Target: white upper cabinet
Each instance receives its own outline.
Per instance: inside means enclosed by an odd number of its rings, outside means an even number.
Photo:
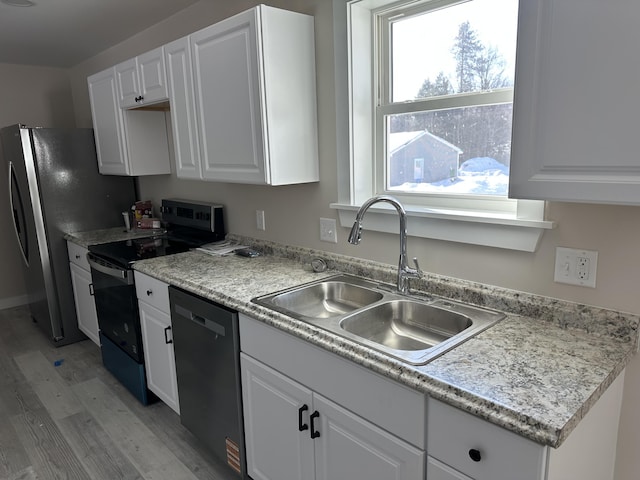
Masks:
[[[128,158],[125,145],[126,134],[124,128],[124,115],[118,104],[118,92],[116,79],[115,68],[113,67],[88,77],[88,85],[99,170],[103,174],[129,175]]]
[[[136,105],[135,98],[143,97],[145,101],[139,101],[137,106],[167,100],[166,75],[164,65],[163,49],[160,48],[88,77],[88,84],[99,169],[101,174],[134,176],[145,175],[169,174],[171,171],[165,112],[161,110],[127,109],[123,108]],[[158,52],[162,57],[157,59]]]
[[[637,150],[637,115],[640,110],[640,96],[636,93],[640,81],[640,62],[636,61],[640,32],[637,27],[637,20],[640,16],[640,3],[633,0],[612,0],[607,2],[572,0],[528,0],[520,2],[519,27],[514,108],[514,127],[510,179],[510,197],[600,203],[640,204],[640,162]]]
[[[168,99],[167,86],[163,46],[116,65],[116,75],[119,91],[119,107],[124,108],[136,107],[155,103]]]
[[[319,181],[318,170],[314,32],[313,17],[261,5],[190,35],[191,54],[194,78],[194,91],[200,147],[201,178],[214,181],[278,185]]]
[[[166,116],[170,115],[177,177],[222,182],[275,185],[315,182],[319,180],[317,128],[314,23],[312,16],[260,5],[252,9],[124,62],[88,78],[93,120],[100,170],[102,174],[131,175],[167,174],[171,172]]]
[[[188,36],[167,44],[164,48],[169,100],[171,107],[171,120],[173,137],[176,173],[179,178],[201,179],[200,155],[196,112],[194,99],[192,67]]]

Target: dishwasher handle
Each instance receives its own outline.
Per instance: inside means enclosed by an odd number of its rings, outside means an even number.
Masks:
[[[174,309],[176,314],[184,318],[192,321],[212,331],[220,336],[225,336],[226,332],[224,326],[215,321],[205,317],[198,315],[194,313],[190,310],[178,304],[174,304]]]

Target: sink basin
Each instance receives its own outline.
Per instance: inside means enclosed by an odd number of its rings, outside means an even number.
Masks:
[[[375,343],[397,350],[412,351],[424,350],[437,345],[472,326],[473,322],[470,318],[462,314],[419,302],[408,300],[393,300],[360,311],[343,319],[340,323],[340,327],[346,331]]]
[[[304,286],[271,296],[269,300],[272,304],[280,309],[305,317],[316,318],[329,318],[340,316],[374,303],[382,299],[382,293],[340,279],[323,281]]]
[[[388,286],[349,275],[337,275],[303,285],[252,299],[253,302],[330,332],[413,365],[423,365],[474,336],[504,318],[504,314],[459,302],[436,298],[425,298],[400,294]]]

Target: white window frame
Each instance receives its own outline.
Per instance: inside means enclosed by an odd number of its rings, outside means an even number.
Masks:
[[[360,204],[377,193],[383,181],[378,180],[381,171],[376,171],[375,153],[382,147],[382,140],[374,137],[377,114],[373,99],[377,97],[378,86],[374,71],[375,54],[373,28],[373,13],[384,7],[396,7],[410,2],[406,0],[333,0],[334,12],[334,42],[336,82],[336,130],[338,146],[338,201],[330,205],[338,211],[341,226],[351,227]],[[544,220],[544,201],[499,199],[491,197],[485,199],[430,195],[428,205],[397,194],[408,213],[408,234],[413,236],[531,252],[535,251],[545,230],[555,227],[554,222]],[[396,233],[398,226],[395,211],[385,204],[376,204],[367,214],[365,229]]]

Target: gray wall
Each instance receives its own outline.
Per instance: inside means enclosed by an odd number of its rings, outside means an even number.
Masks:
[[[547,217],[558,222],[557,229],[546,232],[536,253],[525,253],[414,238],[409,239],[409,254],[418,257],[424,270],[441,274],[553,297],[640,314],[637,274],[640,270],[640,253],[636,250],[640,233],[640,207],[550,203],[547,208]],[[229,232],[295,245],[300,245],[395,264],[398,256],[398,235],[365,232],[362,244],[357,247],[346,244],[347,229],[338,229],[338,245],[319,241],[319,217],[337,218],[329,204],[337,199],[335,107],[331,1],[323,0],[273,0],[269,4],[316,15],[319,138],[321,182],[315,184],[282,187],[242,186],[179,180],[173,175],[139,179],[142,197],[158,203],[161,198],[176,196],[225,203]],[[258,1],[213,2],[204,0],[169,19],[110,49],[69,71],[77,126],[92,126],[86,83],[88,75],[255,5]],[[617,480],[635,480],[640,467],[640,418],[634,410],[640,397],[640,361],[637,357],[627,370],[618,452]],[[599,251],[596,289],[569,286],[552,282],[556,246],[581,248]],[[45,85],[37,85],[44,94],[27,109],[19,103],[8,122],[68,121],[66,107],[72,103],[64,101],[59,118],[53,118],[54,106],[68,97],[52,86],[62,83],[63,72],[42,69],[39,76],[49,78]],[[11,276],[16,266],[17,250],[3,258],[3,265],[11,265],[0,278],[0,299],[21,294]],[[8,84],[0,66],[1,95],[14,96],[7,89],[17,89],[25,98],[32,94],[19,78]],[[0,247],[14,244],[6,239],[10,227],[6,212],[0,212]],[[255,224],[255,209],[265,210],[267,231],[257,231]],[[16,118],[19,113],[33,109],[35,118]],[[5,119],[4,98],[0,98],[0,121]],[[0,177],[0,188],[7,183]]]
[[[75,127],[75,119],[70,84],[67,70],[41,67],[34,67],[6,64],[0,64],[0,127],[20,123],[32,126],[59,127]],[[0,166],[0,262],[2,266],[0,277],[0,309],[24,303],[25,288],[22,272],[21,258],[15,237],[13,223],[8,205],[9,201],[7,169],[2,159]]]

